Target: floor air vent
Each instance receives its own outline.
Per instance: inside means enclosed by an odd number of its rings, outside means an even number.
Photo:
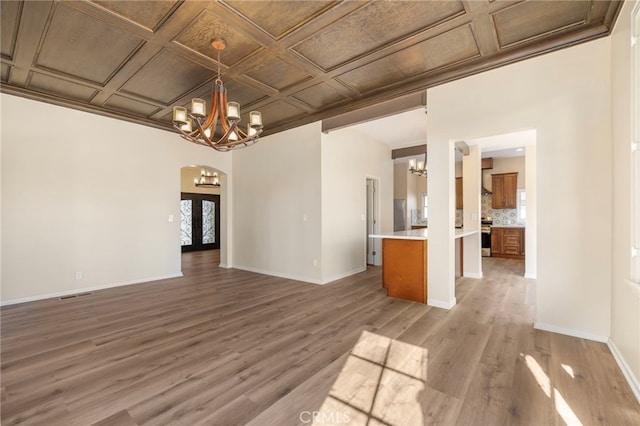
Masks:
[[[69,295],[59,297],[59,300],[64,300],[81,297],[91,295],[93,294],[90,292],[84,292],[86,293],[82,293]]]

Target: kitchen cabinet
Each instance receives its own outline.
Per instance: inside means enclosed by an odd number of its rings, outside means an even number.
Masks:
[[[459,210],[463,209],[463,184],[462,177],[457,177],[456,180],[456,184],[455,188],[456,194],[456,209]]]
[[[493,174],[492,177],[492,209],[513,209],[517,208],[517,180],[518,172],[513,173]]]
[[[525,228],[521,227],[491,227],[491,256],[496,257],[504,257],[509,258],[524,259],[525,251],[525,241],[524,232]]]
[[[427,304],[427,242],[426,237],[422,240],[391,238],[384,238],[382,242],[383,251],[382,278],[382,285],[387,291],[388,296]]]

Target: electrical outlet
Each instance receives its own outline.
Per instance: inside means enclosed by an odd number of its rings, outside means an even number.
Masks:
[[[83,273],[81,271],[77,271],[76,274],[76,280],[82,280],[83,278]]]
[[[314,267],[318,267],[318,260],[316,259],[313,260],[313,265]]]
[[[171,222],[175,221],[174,220],[174,216],[173,215],[169,215],[168,217],[168,221]]]

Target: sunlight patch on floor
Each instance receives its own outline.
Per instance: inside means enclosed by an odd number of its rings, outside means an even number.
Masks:
[[[427,377],[427,363],[428,353],[427,349],[412,345],[369,332],[364,331],[355,345],[325,400],[316,413],[314,425],[338,424],[361,425],[388,425],[399,426],[423,423],[423,412],[420,402],[420,395],[424,390]]]
[[[567,373],[571,378],[575,379],[575,374],[574,376],[573,368],[570,366],[565,364],[561,364],[561,366]]]
[[[558,390],[557,388],[551,386],[551,382],[549,377],[544,371],[535,358],[530,355],[525,355],[521,353],[520,355],[524,357],[527,366],[540,387],[548,398],[552,398],[552,392],[553,394],[553,400],[556,411],[567,425],[572,426],[582,426],[582,423]],[[560,364],[564,371],[574,378],[574,373],[572,367],[565,364]]]

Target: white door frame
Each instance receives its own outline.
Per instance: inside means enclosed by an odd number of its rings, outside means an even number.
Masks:
[[[374,265],[381,265],[382,263],[380,238],[369,238],[368,235],[371,234],[379,233],[380,220],[379,219],[380,212],[379,203],[379,178],[366,176],[366,191],[365,236],[365,267],[367,264]]]

